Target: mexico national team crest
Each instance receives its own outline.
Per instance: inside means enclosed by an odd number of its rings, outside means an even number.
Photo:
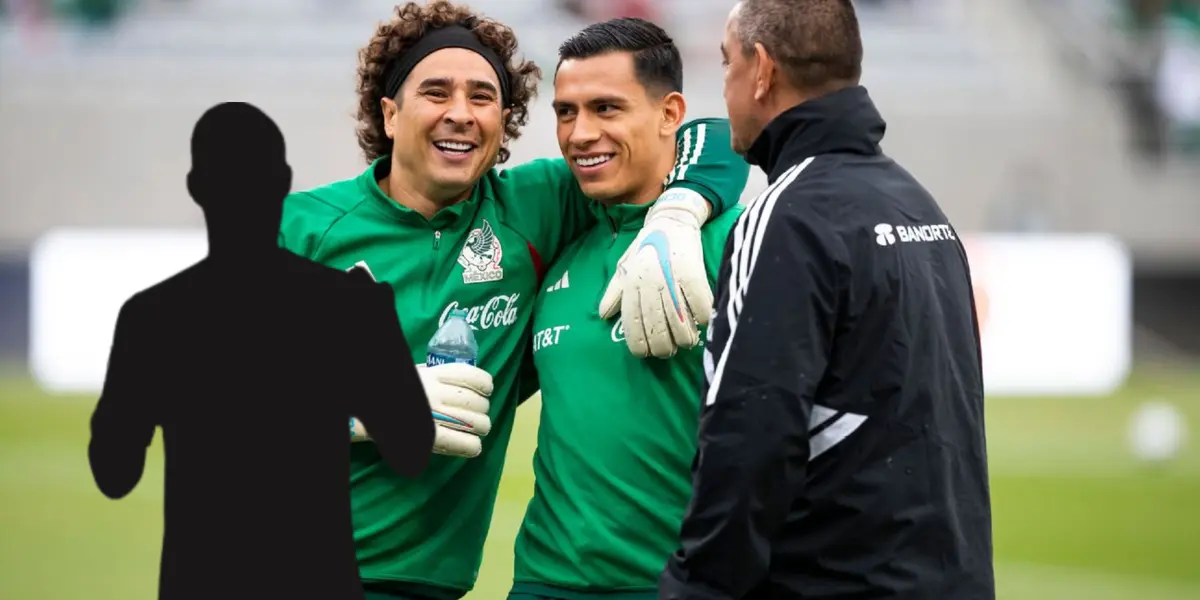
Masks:
[[[463,280],[465,284],[497,281],[503,278],[503,270],[501,266],[501,261],[503,252],[500,242],[489,222],[484,220],[481,227],[472,230],[469,234],[457,261],[463,268]]]

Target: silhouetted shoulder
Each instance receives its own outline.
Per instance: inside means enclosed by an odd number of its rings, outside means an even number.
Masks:
[[[159,282],[144,289],[130,297],[125,303],[130,309],[146,314],[169,309],[168,305],[192,298],[198,288],[203,286],[202,281],[206,278],[205,271],[205,261],[201,261]]]
[[[314,258],[327,232],[341,219],[355,210],[366,201],[367,195],[362,188],[364,184],[356,178],[336,182],[308,190],[290,193],[285,199],[278,242],[280,246],[307,258]]]
[[[137,340],[140,349],[146,345],[157,346],[162,342],[161,337],[164,333],[173,329],[170,323],[182,313],[186,314],[196,300],[196,290],[201,287],[199,283],[202,261],[155,284],[135,293],[125,300],[118,312],[116,327],[127,340]],[[140,354],[140,371],[153,372],[154,354]]]
[[[337,292],[347,294],[359,294],[366,293],[380,285],[362,270],[346,271],[327,266],[289,253],[279,264],[281,271],[293,277],[307,280],[309,286],[318,286],[330,292]]]

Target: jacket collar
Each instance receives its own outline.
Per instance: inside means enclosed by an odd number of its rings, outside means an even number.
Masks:
[[[656,199],[648,203],[639,205],[631,204],[617,204],[608,206],[593,200],[590,204],[592,213],[596,216],[599,222],[609,225],[614,232],[627,231],[639,231],[644,225],[645,219],[650,208],[658,200]]]
[[[379,186],[379,181],[388,176],[391,169],[391,155],[385,155],[376,159],[358,178],[361,189],[370,204],[389,218],[405,223],[430,227],[440,229],[454,224],[465,214],[474,214],[474,208],[484,193],[482,182],[478,182],[473,186],[470,196],[462,202],[439,209],[431,218],[427,219],[420,213],[397,202],[388,196]]]
[[[770,121],[746,153],[746,161],[765,170],[771,182],[792,165],[812,156],[830,153],[846,153],[873,155],[882,153],[879,144],[885,134],[886,124],[863,86],[852,86],[802,103],[785,111]]]

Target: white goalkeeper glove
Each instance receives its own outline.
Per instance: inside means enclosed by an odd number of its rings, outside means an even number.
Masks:
[[[707,202],[698,192],[686,189],[671,189],[661,194],[648,212],[640,233],[619,260],[616,271],[600,302],[599,313],[605,320],[620,312],[627,345],[634,356],[667,358],[675,354],[679,348],[695,347],[700,342],[698,326],[708,324],[713,302],[713,293],[708,282],[701,242],[700,230],[711,214]]]
[[[419,375],[432,409],[435,426],[434,454],[467,458],[477,457],[482,451],[482,438],[490,432],[491,422],[488,413],[493,384],[491,375],[479,368],[461,363],[449,363],[430,367],[420,364],[416,365]],[[369,441],[369,436],[361,422],[351,419],[351,441]]]
[[[436,431],[433,454],[469,458],[477,456],[482,452],[482,438],[490,432],[491,422],[488,414],[493,386],[492,376],[484,370],[463,363],[449,363],[428,367],[422,364],[417,367],[432,408]]]

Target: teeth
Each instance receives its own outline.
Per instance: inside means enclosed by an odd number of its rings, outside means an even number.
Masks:
[[[586,167],[595,166],[607,162],[613,158],[612,153],[598,156],[582,158],[577,158],[576,163],[581,166]]]
[[[435,146],[443,150],[454,152],[466,152],[471,151],[472,147],[469,143],[450,142],[435,142]]]

